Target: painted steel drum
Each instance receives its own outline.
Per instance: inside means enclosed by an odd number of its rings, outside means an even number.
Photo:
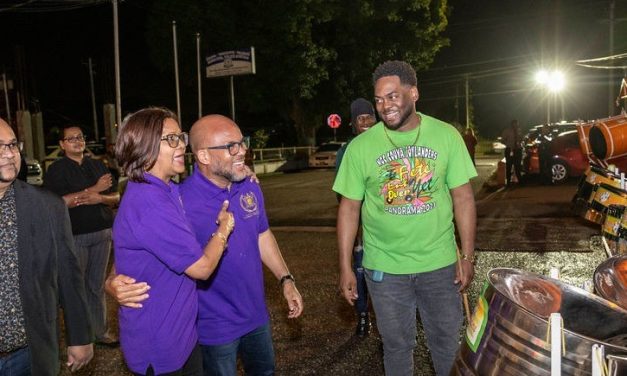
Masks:
[[[627,255],[617,255],[607,259],[598,265],[594,273],[594,279],[595,291],[602,297],[626,309],[627,309]]]
[[[591,375],[591,349],[593,344],[605,345],[605,355],[627,356],[627,311],[604,299],[555,279],[514,269],[499,268],[489,271],[487,282],[475,308],[463,342],[457,355],[451,375],[488,375],[492,376],[551,375],[551,351],[547,336],[549,332],[548,321],[551,313],[558,312],[562,315],[564,324],[563,334],[565,350],[562,360],[562,375]]]
[[[591,164],[584,176],[582,176],[579,182],[577,190],[572,200],[575,212],[579,215],[584,216],[587,210],[592,197],[594,186],[603,183],[619,188],[620,182],[614,174],[608,170],[596,165]]]
[[[627,253],[627,216],[625,216],[625,205],[610,205],[607,210],[602,226],[602,234],[606,239],[610,250],[613,255]]]
[[[618,205],[623,205],[627,206],[627,192],[619,188],[603,183],[602,183],[594,188],[592,197],[584,218],[595,223],[602,224],[606,215],[608,207],[613,204]]]
[[[604,160],[621,157],[627,155],[627,115],[623,114],[620,115],[596,121],[589,131],[589,144],[594,155],[600,159]]]

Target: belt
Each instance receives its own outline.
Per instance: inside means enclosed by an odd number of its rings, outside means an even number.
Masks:
[[[21,350],[26,348],[28,346],[23,346],[25,347],[17,348],[17,349],[6,352],[0,352],[0,359],[2,359],[8,357]]]

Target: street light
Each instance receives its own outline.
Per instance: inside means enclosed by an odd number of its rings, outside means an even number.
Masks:
[[[555,99],[555,97],[558,93],[564,89],[565,85],[565,77],[563,73],[557,70],[549,71],[541,70],[536,73],[535,77],[536,83],[543,86],[547,91],[549,95],[553,94],[553,98],[548,97],[547,104],[547,124],[550,124],[550,105],[551,99]]]

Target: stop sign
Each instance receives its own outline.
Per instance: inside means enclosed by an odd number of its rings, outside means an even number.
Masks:
[[[334,129],[339,128],[339,127],[341,124],[341,117],[337,114],[330,114],[327,119],[327,123],[329,127]]]

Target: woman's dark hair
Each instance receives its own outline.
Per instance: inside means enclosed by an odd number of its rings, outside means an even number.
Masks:
[[[167,108],[157,107],[149,107],[138,111],[129,115],[123,120],[117,139],[115,147],[115,155],[122,170],[129,180],[136,182],[145,182],[144,173],[152,168],[156,162],[159,154],[161,136],[166,119],[172,119],[178,122],[176,114]]]
[[[415,70],[413,69],[411,65],[403,61],[393,60],[395,61],[387,61],[378,66],[375,70],[373,74],[373,85],[376,85],[377,80],[383,77],[392,76],[398,76],[402,85],[417,86],[417,79]]]

